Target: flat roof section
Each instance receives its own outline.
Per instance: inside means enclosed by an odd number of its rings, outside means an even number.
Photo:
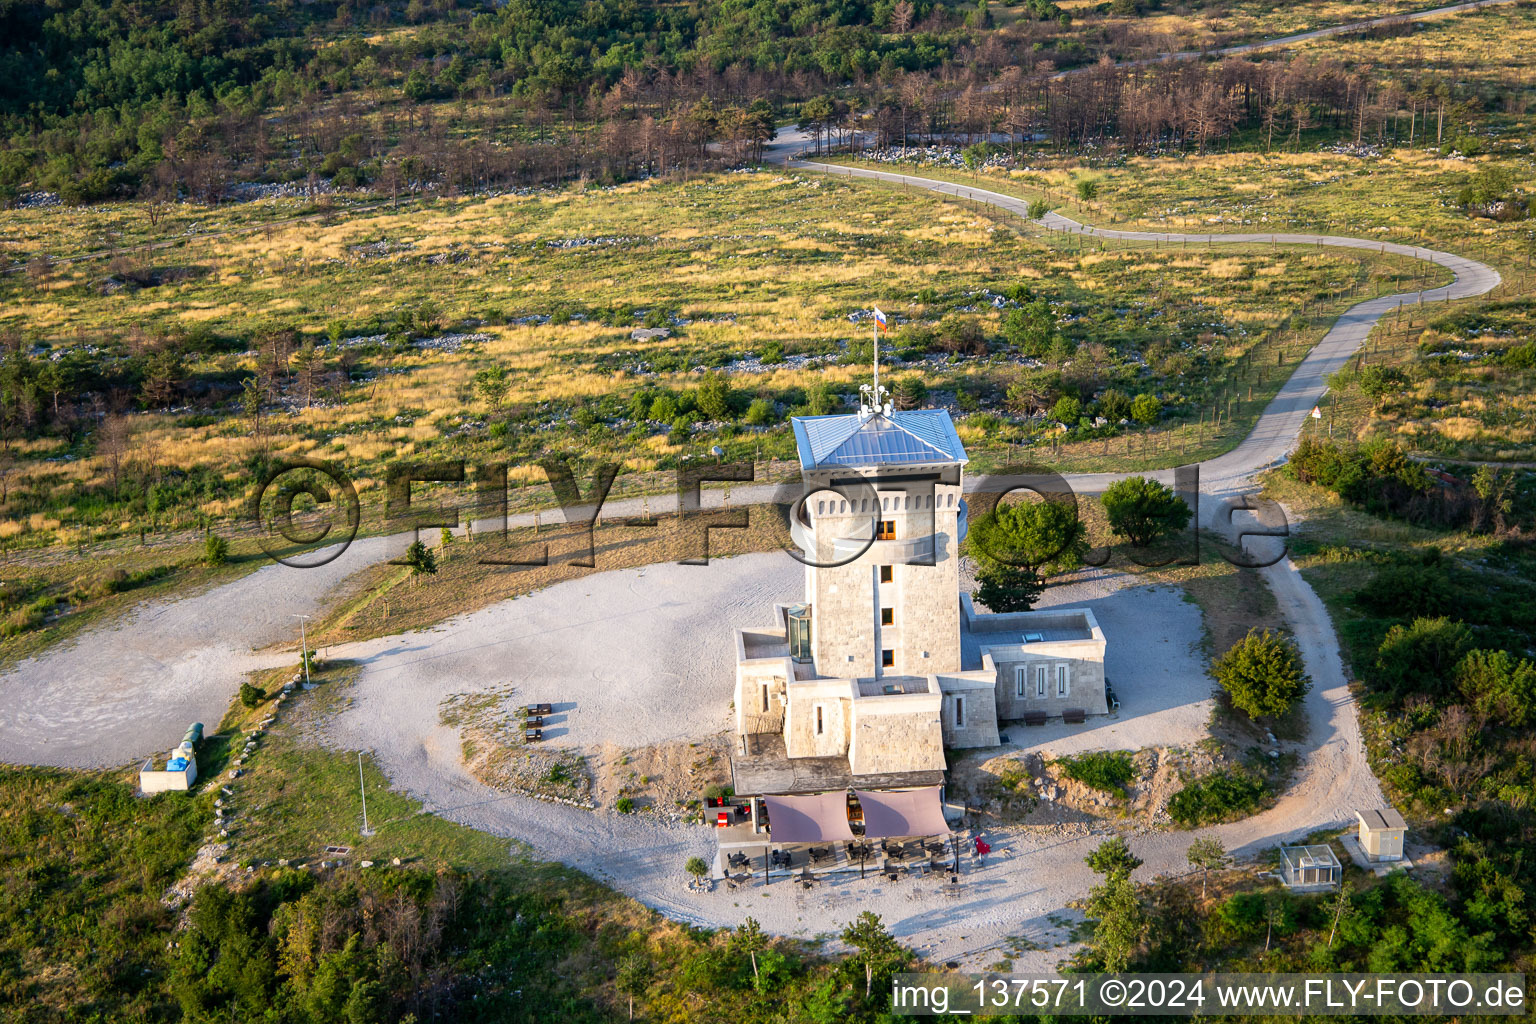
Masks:
[[[906,772],[854,775],[846,756],[789,759],[782,735],[773,732],[747,735],[747,753],[734,753],[732,759],[733,787],[736,794],[742,796],[759,796],[771,794],[798,794],[828,792],[853,788],[871,790],[915,788],[942,784],[945,772],[941,769]]]

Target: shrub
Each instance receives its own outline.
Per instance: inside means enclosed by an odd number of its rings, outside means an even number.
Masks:
[[[1236,820],[1254,813],[1268,794],[1268,788],[1262,780],[1242,769],[1223,769],[1187,785],[1169,801],[1168,809],[1171,817],[1178,823],[1186,828],[1219,821]]]
[[[1079,199],[1086,202],[1096,199],[1099,194],[1099,183],[1097,179],[1091,178],[1079,179],[1075,184],[1075,190]]]
[[[1070,426],[1075,425],[1082,416],[1082,405],[1080,400],[1076,397],[1064,395],[1055,402],[1050,413],[1050,418]]]
[[[1445,568],[1437,565],[1408,564],[1387,566],[1378,571],[1369,583],[1356,592],[1356,601],[1364,607],[1379,614],[1396,618],[1412,619],[1416,617],[1444,615],[1455,608],[1460,600]]]
[[[627,797],[620,797],[616,802],[615,807],[618,812],[624,814],[632,814],[635,810],[635,804],[633,798]]]
[[[1049,207],[1043,198],[1037,198],[1029,202],[1027,209],[1027,213],[1029,218],[1037,221],[1042,219],[1049,211]]]
[[[656,397],[651,404],[649,411],[649,419],[665,423],[671,423],[678,415],[677,404],[671,395],[664,393]]]
[[[1310,687],[1310,681],[1303,669],[1301,657],[1293,642],[1279,634],[1255,629],[1215,661],[1213,669],[1215,676],[1230,696],[1233,704],[1252,718],[1283,715],[1288,712]]]
[[[1131,416],[1135,421],[1144,425],[1149,425],[1155,423],[1162,417],[1162,403],[1156,396],[1149,394],[1138,394],[1131,404]]]
[[[205,536],[203,554],[203,560],[205,564],[211,567],[221,566],[227,562],[228,556],[228,542],[218,534],[210,532]]]
[[[239,691],[239,698],[243,706],[249,709],[254,709],[267,697],[263,688],[254,685],[248,682],[243,682]]]
[[[1452,670],[1473,645],[1470,631],[1462,623],[1440,617],[1414,619],[1409,625],[1393,625],[1379,646],[1371,677],[1376,684],[1399,697],[1418,692],[1442,695],[1452,687]]]
[[[1087,753],[1071,757],[1061,758],[1057,763],[1062,775],[1101,791],[1123,795],[1125,786],[1134,776],[1135,772],[1132,755],[1129,751],[1105,751]]]
[[[760,398],[752,401],[745,415],[744,419],[747,424],[756,426],[770,424],[775,419],[775,410],[774,403],[767,399]]]
[[[1456,685],[1462,696],[1481,713],[1504,725],[1522,728],[1536,720],[1536,663],[1522,658],[1518,659],[1507,650],[1472,650],[1463,657],[1456,670]]]
[[[1101,415],[1112,422],[1117,422],[1122,419],[1126,419],[1132,416],[1133,404],[1131,398],[1121,391],[1114,389],[1108,389],[1099,398],[1099,407]]]

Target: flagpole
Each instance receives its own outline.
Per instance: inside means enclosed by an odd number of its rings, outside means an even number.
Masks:
[[[872,319],[873,335],[873,367],[874,403],[877,411],[881,409],[883,405],[880,400],[879,369],[879,324],[877,319]]]

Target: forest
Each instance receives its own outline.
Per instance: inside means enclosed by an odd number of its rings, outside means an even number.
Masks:
[[[1501,87],[1437,69],[1386,77],[1318,55],[1115,68],[1110,61],[1148,53],[1154,39],[1136,28],[1151,6],[1091,8],[1076,21],[1047,0],[1031,0],[996,21],[985,0],[971,2],[710,0],[683,6],[613,0],[514,2],[489,9],[413,0],[406,6],[273,2],[199,4],[82,0],[61,5],[7,0],[0,12],[0,200],[46,191],[76,204],[123,196],[220,202],[241,182],[278,181],[351,188],[367,184],[394,195],[421,188],[471,189],[590,176],[608,181],[750,159],[786,118],[820,135],[861,130],[879,147],[936,139],[1042,141],[1064,151],[1203,151],[1234,139],[1265,150],[1300,145],[1322,131],[1354,141],[1452,144],[1478,112],[1524,101]]]

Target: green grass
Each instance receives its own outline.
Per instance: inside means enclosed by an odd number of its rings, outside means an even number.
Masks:
[[[134,785],[119,775],[0,767],[0,933],[0,1016],[14,1021],[167,1019],[164,949],[175,922],[173,913],[160,902],[162,893],[190,861],[212,812],[210,795],[163,794],[145,799],[134,798]]]

